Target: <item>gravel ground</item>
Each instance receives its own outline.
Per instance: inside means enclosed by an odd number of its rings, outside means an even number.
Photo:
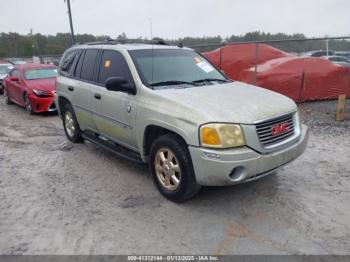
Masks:
[[[300,105],[303,121],[311,126],[310,142],[306,152],[297,160],[282,168],[277,175],[272,175],[251,183],[230,187],[203,188],[195,199],[183,204],[175,204],[166,200],[157,192],[145,167],[124,160],[89,143],[74,145],[66,141],[60,119],[54,115],[44,115],[28,116],[24,110],[14,105],[6,106],[1,98],[0,110],[0,254],[237,254],[350,254],[350,127],[350,120],[337,125],[334,120],[336,105],[335,101],[307,103]]]

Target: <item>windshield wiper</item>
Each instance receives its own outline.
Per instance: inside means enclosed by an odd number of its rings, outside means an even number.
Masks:
[[[197,85],[193,82],[182,81],[176,80],[169,80],[171,81],[167,81],[157,82],[149,85],[152,86],[160,86],[175,85],[186,84],[193,85]]]
[[[205,79],[201,79],[193,81],[193,83],[197,83],[208,82],[214,81],[221,82],[231,82],[230,80],[224,79],[211,78],[207,78]]]

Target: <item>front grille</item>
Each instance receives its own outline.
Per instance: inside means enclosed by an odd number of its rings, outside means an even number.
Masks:
[[[256,128],[257,134],[261,143],[263,147],[268,147],[282,142],[292,136],[295,132],[293,114],[288,114],[290,115],[286,115],[279,117],[275,118],[256,124]],[[286,124],[288,127],[288,131],[283,132],[279,134],[273,134],[272,130],[275,126],[281,124]]]

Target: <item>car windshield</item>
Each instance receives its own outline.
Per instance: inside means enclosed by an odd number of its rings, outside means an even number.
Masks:
[[[11,70],[11,66],[9,65],[0,65],[0,74],[2,75],[9,74],[7,73]]]
[[[145,85],[157,89],[172,88],[176,85],[176,88],[182,88],[215,83],[223,83],[229,81],[203,57],[192,50],[182,49],[148,49],[146,50],[134,50],[130,51],[131,56],[135,64],[139,74],[142,80]]]
[[[32,80],[49,78],[53,78],[57,77],[57,69],[53,68],[50,68],[46,69],[31,69],[26,71],[25,74],[25,79],[28,80]]]

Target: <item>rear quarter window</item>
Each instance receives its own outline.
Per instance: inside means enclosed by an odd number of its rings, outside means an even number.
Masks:
[[[61,60],[59,66],[59,73],[65,75],[70,75],[72,69],[75,62],[79,56],[79,55],[81,51],[79,50],[70,50],[72,51],[68,51]]]

